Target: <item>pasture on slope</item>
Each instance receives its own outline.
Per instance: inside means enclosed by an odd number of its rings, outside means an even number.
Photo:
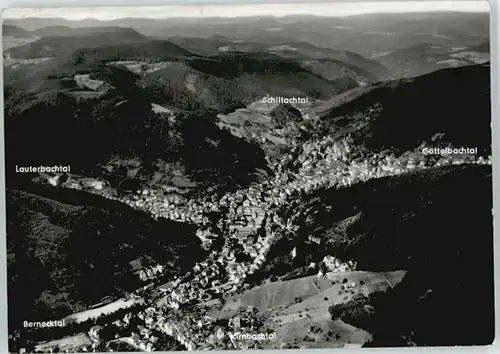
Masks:
[[[231,318],[241,310],[245,310],[249,307],[255,308],[264,319],[265,327],[277,333],[277,342],[271,342],[263,344],[264,348],[280,348],[281,343],[293,343],[300,346],[301,341],[307,341],[307,336],[311,336],[310,330],[311,326],[315,326],[314,335],[322,338],[314,342],[316,347],[332,347],[331,340],[341,346],[348,344],[356,344],[360,346],[371,339],[370,334],[364,331],[339,321],[333,321],[328,312],[329,305],[349,302],[357,294],[369,295],[374,292],[383,292],[401,282],[405,275],[406,271],[376,272],[352,271],[354,272],[333,272],[327,273],[323,276],[309,276],[291,280],[268,283],[254,288],[228,299],[222,309],[211,314],[215,318]],[[334,333],[338,334],[335,338],[331,338]]]

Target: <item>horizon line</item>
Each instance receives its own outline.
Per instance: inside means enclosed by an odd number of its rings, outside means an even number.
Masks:
[[[288,4],[281,3],[263,4],[213,5],[197,5],[129,6],[68,7],[52,8],[30,8],[4,9],[3,14],[3,20],[40,19],[62,19],[70,21],[97,20],[102,21],[109,21],[123,19],[152,19],[157,20],[177,18],[202,19],[215,18],[236,18],[269,17],[279,18],[297,16],[336,17],[345,17],[363,15],[453,12],[458,13],[488,13],[490,10],[488,1],[468,0],[420,0],[400,1],[396,0],[374,1],[363,1],[322,2],[314,3],[307,2]]]
[[[62,17],[38,17],[6,18],[4,19],[11,20],[45,19],[48,20],[63,20],[71,22],[90,21],[88,20],[106,22],[124,20],[132,19],[133,20],[139,20],[143,19],[152,20],[184,19],[194,19],[198,20],[211,19],[221,19],[240,18],[244,19],[257,18],[275,18],[298,17],[340,17],[342,16],[312,14],[296,14],[294,15],[283,15],[279,16],[275,15],[258,15],[236,16],[233,17],[229,16],[214,16],[192,17],[194,16],[184,17],[179,16],[173,17],[159,17],[155,18],[147,17],[134,17],[128,16],[110,19],[101,19],[94,17],[87,17],[79,19],[69,19]],[[427,11],[417,12],[418,11],[410,12],[389,12],[367,13],[363,13],[343,16],[341,17],[349,17],[373,15],[422,14],[427,13],[431,14],[446,13],[461,13],[459,14],[468,13],[486,13],[490,12],[486,10],[482,11],[471,11],[449,10],[440,10],[431,12]]]

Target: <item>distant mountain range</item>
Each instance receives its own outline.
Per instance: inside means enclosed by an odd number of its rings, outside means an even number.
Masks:
[[[211,107],[218,109],[249,103],[267,94],[324,97],[378,81],[390,74],[380,63],[354,53],[319,48],[303,43],[278,44],[271,46],[257,42],[242,43],[221,37],[202,39],[175,38],[171,41],[148,38],[129,28],[109,27],[75,28],[68,32],[59,32],[54,37],[51,28],[38,30],[52,35],[23,42],[18,45],[12,44],[4,51],[6,85],[22,89],[31,85],[30,90],[37,90],[33,82],[41,82],[41,89],[59,86],[52,78],[56,77],[60,79],[65,76],[70,80],[76,73],[91,72],[98,63],[118,61],[136,61],[152,64],[162,61],[166,66],[146,76],[144,81],[146,86],[170,83],[178,90],[179,83],[171,82],[181,80],[182,90],[197,100],[201,99]],[[214,85],[227,91],[222,98],[217,92],[213,98]],[[185,80],[195,80],[186,88]],[[196,84],[198,82],[209,82],[210,87],[206,88],[204,83]],[[31,70],[36,61],[37,72]],[[152,76],[160,80],[151,80]],[[165,97],[157,98],[164,101]]]
[[[2,29],[2,36],[4,37],[8,37],[25,38],[35,36],[34,32],[26,30],[14,25],[9,25],[3,24]]]
[[[489,58],[489,19],[487,13],[444,13],[383,14],[333,18],[306,16],[293,16],[281,18],[269,17],[250,17],[242,19],[220,18],[185,19],[143,19],[127,18],[111,21],[87,20],[75,21],[53,18],[27,18],[16,20],[4,20],[4,47],[8,49],[25,44],[23,49],[12,50],[12,57],[29,58],[61,52],[58,47],[74,48],[76,44],[52,39],[36,40],[42,37],[79,37],[82,49],[87,41],[89,47],[106,46],[106,37],[110,38],[108,46],[143,41],[142,36],[170,41],[197,55],[216,55],[223,51],[268,52],[285,57],[303,61],[302,66],[327,79],[349,78],[360,83],[368,83],[393,77],[412,77],[422,75],[442,68],[486,62]],[[111,32],[99,39],[91,38],[94,29],[95,34]],[[31,46],[25,41],[37,43]],[[127,32],[134,28],[137,33]],[[51,50],[40,50],[47,47]]]
[[[55,28],[45,28],[35,32],[40,38],[35,41],[22,46],[9,49],[10,57],[24,59],[47,58],[61,57],[73,54],[76,51],[81,48],[96,48],[110,46],[117,46],[122,44],[135,43],[139,42],[144,43],[148,42],[147,38],[132,29],[115,27],[99,27],[93,28],[75,29],[68,32],[63,29]]]
[[[489,45],[489,41],[478,45],[453,47],[423,43],[384,54],[378,55],[374,59],[381,63],[393,73],[397,77],[412,77],[419,76],[434,71],[450,67],[456,67],[488,62],[490,60]]]
[[[261,52],[266,52],[280,56],[285,58],[294,59],[300,62],[303,67],[309,68],[313,67],[313,72],[318,68],[318,74],[327,78],[334,78],[339,74],[339,70],[346,72],[351,71],[353,76],[358,76],[360,80],[365,80],[365,82],[370,82],[383,79],[389,77],[389,71],[382,65],[374,60],[367,59],[360,55],[352,52],[335,50],[327,48],[317,47],[305,42],[275,40],[270,40],[264,37],[260,38],[254,38],[247,40],[236,40],[220,36],[213,36],[207,39],[178,37],[169,39],[169,40],[196,53],[204,55],[213,55],[223,52],[244,52],[248,53]]]
[[[37,132],[44,131],[50,136],[57,131],[69,138],[76,134],[72,129],[78,127],[99,139],[104,145],[94,144],[84,161],[88,162],[87,166],[105,164],[116,148],[107,143],[112,142],[101,129],[113,120],[113,110],[135,112],[147,120],[156,114],[150,110],[152,104],[162,105],[192,116],[206,115],[206,110],[214,110],[208,115],[214,117],[217,112],[228,113],[267,96],[301,96],[324,102],[343,93],[354,97],[352,101],[347,100],[322,118],[319,129],[323,133],[334,127],[337,135],[353,130],[361,143],[374,149],[393,148],[403,151],[430,138],[443,130],[450,131],[445,138],[457,143],[479,142],[482,149],[489,149],[489,137],[480,138],[472,133],[483,134],[485,121],[466,129],[468,117],[474,116],[476,107],[484,107],[489,98],[488,93],[489,67],[469,67],[443,70],[411,81],[383,81],[395,77],[413,77],[451,66],[463,66],[490,59],[486,41],[451,49],[441,45],[426,43],[403,48],[370,59],[353,52],[322,47],[300,41],[283,41],[274,35],[266,36],[262,33],[248,33],[249,41],[219,34],[203,38],[172,37],[168,40],[148,37],[135,29],[117,26],[117,22],[94,22],[102,26],[83,27],[62,23],[27,31],[6,22],[3,42],[10,38],[18,39],[4,50],[4,71],[6,98],[7,128],[17,132],[9,136],[21,136],[27,119],[35,124],[40,109],[47,110],[46,117],[55,117],[42,122]],[[246,171],[251,175],[264,166],[263,153],[258,147],[231,140],[231,136],[213,129],[213,136],[244,148],[239,152],[254,162]],[[140,126],[144,123],[131,121],[119,132],[108,132],[120,141],[128,141],[128,135],[140,131],[150,140],[152,132]],[[219,155],[223,150],[211,147],[213,163],[224,170],[239,158]],[[358,122],[355,113],[364,113],[378,105],[383,107],[379,118],[373,121]],[[164,147],[151,156],[170,161],[175,160],[164,140],[155,143]],[[144,156],[150,147],[124,146],[119,154]],[[265,18],[233,23],[229,21],[220,26],[250,26],[257,21],[279,21]],[[448,14],[414,19],[412,24],[446,18]],[[168,139],[184,135],[165,120],[162,126],[174,134]],[[321,33],[327,20],[319,19],[313,23],[307,22]],[[470,30],[479,28],[480,15],[472,15]],[[359,26],[370,26],[370,17],[352,20]],[[51,155],[63,159],[69,158],[37,148],[41,156]],[[96,126],[81,126],[89,113]],[[99,112],[90,113],[88,105],[97,105]],[[301,23],[286,20],[284,24],[297,27]],[[67,126],[68,132],[60,129],[74,118],[75,124]],[[17,138],[13,145],[32,144]],[[51,151],[58,151],[58,147],[40,143]],[[71,147],[59,151],[79,155]],[[61,145],[77,147],[74,139]],[[394,27],[401,22],[389,16]],[[436,95],[436,87],[441,87],[442,96]],[[189,25],[196,29],[201,25],[197,22]],[[396,125],[401,132],[393,134]],[[17,25],[30,23],[24,19]],[[85,89],[80,80],[87,80]],[[88,146],[84,139],[79,146]],[[153,168],[151,159],[146,164]],[[422,125],[422,118],[429,122]],[[147,173],[140,178],[147,180]],[[121,101],[127,103],[118,108]]]
[[[145,35],[167,38],[178,36],[204,38],[217,34],[236,39],[248,39],[254,37],[297,41],[310,43],[316,46],[349,51],[368,56],[378,53],[400,49],[400,45],[409,46],[426,42],[438,45],[455,46],[485,42],[489,37],[489,15],[485,13],[442,12],[438,13],[381,14],[331,18],[308,16],[293,16],[281,18],[272,17],[224,18],[212,18],[192,19],[172,18],[162,20],[126,18],[112,21],[85,20],[75,21],[53,18],[44,19],[36,18],[26,18],[18,20],[5,20],[4,25],[15,25],[27,30],[35,30],[51,26],[66,26],[75,28],[116,26],[133,28]]]
[[[479,135],[488,131],[487,111],[478,115],[486,120],[469,125],[468,120],[489,101],[489,67],[477,65],[489,62],[489,45],[486,39],[488,22],[485,14],[438,13],[401,15],[357,16],[346,18],[305,17],[185,20],[151,20],[145,24],[137,19],[123,19],[115,21],[69,21],[58,19],[33,19],[9,20],[4,23],[4,72],[6,97],[7,127],[20,134],[27,121],[36,121],[40,109],[47,111],[47,116],[54,117],[41,123],[39,130],[50,134],[74,119],[76,124],[67,126],[66,136],[73,136],[75,126],[98,138],[105,145],[93,144],[86,166],[106,164],[116,151],[106,133],[122,141],[140,131],[152,146],[163,146],[151,156],[173,162],[182,156],[182,148],[174,154],[166,145],[169,139],[181,139],[187,131],[166,118],[151,139],[153,126],[130,120],[120,132],[99,131],[115,120],[116,112],[136,112],[147,121],[158,114],[151,110],[152,105],[182,113],[182,117],[210,116],[214,120],[217,113],[229,113],[259,100],[265,96],[303,96],[320,102],[323,108],[317,108],[321,119],[315,128],[319,133],[352,134],[369,149],[393,149],[402,152],[432,138],[433,134],[448,132],[443,141],[463,144],[477,142],[483,151],[489,150],[490,137]],[[246,171],[251,175],[264,166],[262,150],[214,128],[209,118],[205,123],[216,139],[242,147],[240,157],[219,155],[223,151],[212,146],[212,162],[224,170],[242,156],[249,156],[254,163]],[[367,48],[357,52],[343,49],[339,38],[351,45],[359,40],[376,43],[378,51],[366,56]],[[119,154],[144,156],[150,147],[142,146],[123,146]],[[173,134],[165,141],[156,136],[164,128]],[[89,114],[95,125],[81,126]],[[51,151],[58,151],[57,145],[41,144]],[[43,157],[49,154],[43,149],[37,149]],[[66,141],[67,146],[76,146],[74,141]],[[69,148],[60,151],[79,154]],[[25,144],[20,138],[13,145]],[[168,36],[158,33],[168,29]],[[146,163],[153,169],[154,160]],[[91,113],[92,104],[99,108]],[[398,80],[419,76],[414,80]],[[64,159],[59,153],[49,153]],[[148,172],[140,178],[146,181]],[[393,134],[396,126],[400,133]],[[83,140],[81,146],[89,145]]]

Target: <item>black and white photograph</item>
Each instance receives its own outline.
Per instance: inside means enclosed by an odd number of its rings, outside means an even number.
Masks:
[[[28,8],[7,9],[2,14],[9,352],[14,353],[59,353],[454,346],[491,345],[495,338],[494,299],[490,37],[489,3],[481,0],[345,1],[317,3]]]

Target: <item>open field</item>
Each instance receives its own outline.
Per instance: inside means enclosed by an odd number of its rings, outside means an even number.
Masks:
[[[333,272],[321,277],[312,276],[285,281],[280,281],[259,286],[229,300],[223,308],[223,312],[236,311],[241,308],[252,306],[256,308],[262,313],[268,312],[277,315],[283,315],[297,313],[303,311],[310,306],[322,305],[325,301],[317,301],[321,298],[328,297],[327,304],[349,301],[354,292],[367,294],[378,291],[384,291],[388,288],[394,286],[401,281],[405,273],[404,271],[379,273],[367,272]],[[342,289],[344,277],[348,284],[355,282],[356,286],[349,292]],[[300,303],[294,304],[297,298],[301,299]]]
[[[352,272],[332,272],[320,277],[312,276],[286,281],[280,281],[259,286],[229,300],[219,313],[220,318],[232,317],[240,311],[253,306],[265,320],[265,326],[277,334],[277,342],[270,342],[266,344],[271,348],[278,347],[282,343],[295,343],[296,345],[310,348],[310,344],[304,346],[310,336],[316,344],[312,347],[342,347],[347,344],[360,346],[371,339],[370,334],[362,329],[356,328],[339,320],[333,322],[328,310],[332,304],[345,303],[351,300],[357,294],[367,295],[374,292],[383,292],[397,285],[405,275],[406,271],[383,272],[379,273],[356,271]]]

